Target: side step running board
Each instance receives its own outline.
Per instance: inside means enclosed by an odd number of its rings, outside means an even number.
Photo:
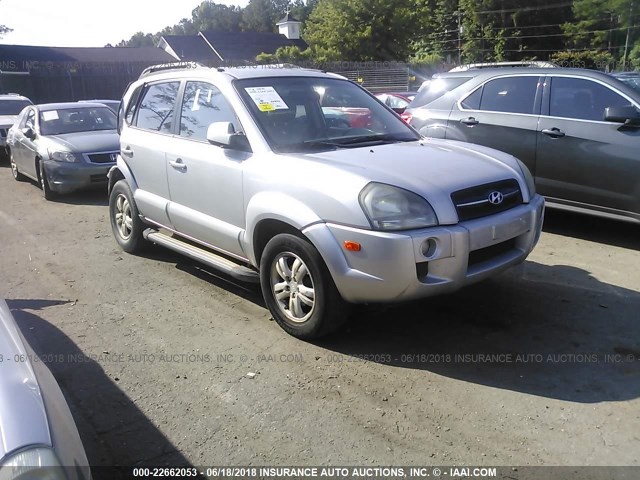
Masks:
[[[147,228],[142,234],[145,239],[175,251],[218,270],[227,274],[242,282],[257,283],[260,281],[258,272],[236,263],[224,257],[171,236],[165,234],[151,228]]]

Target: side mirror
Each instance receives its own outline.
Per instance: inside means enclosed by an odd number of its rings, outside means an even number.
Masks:
[[[618,123],[622,123],[626,125],[640,125],[640,112],[630,105],[629,106],[615,107],[609,107],[605,108],[604,119],[606,121]]]
[[[34,131],[31,127],[27,127],[22,129],[22,134],[23,132],[24,136],[31,140],[34,140],[36,137],[36,135]]]
[[[236,133],[233,124],[230,122],[214,122],[208,127],[206,139],[212,144],[224,148],[243,151],[251,151],[249,143],[246,137],[243,133]]]

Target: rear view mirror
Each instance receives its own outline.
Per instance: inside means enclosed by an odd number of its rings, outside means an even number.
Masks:
[[[231,144],[231,136],[235,134],[235,128],[231,122],[215,122],[210,124],[207,131],[207,140],[213,144],[225,148],[229,148]]]
[[[207,140],[212,144],[224,148],[249,152],[251,151],[250,145],[245,135],[240,132],[236,133],[233,124],[230,122],[215,122],[210,124],[207,131]]]
[[[617,123],[623,123],[627,125],[640,125],[640,113],[634,106],[628,105],[630,106],[614,107],[608,107],[605,109],[604,120]]]

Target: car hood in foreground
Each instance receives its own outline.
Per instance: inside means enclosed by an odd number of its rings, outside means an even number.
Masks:
[[[58,135],[41,136],[43,143],[46,142],[49,148],[57,146],[61,146],[66,150],[73,152],[84,153],[107,152],[120,151],[119,136],[115,130],[106,130],[104,131],[97,131],[73,133]]]
[[[526,202],[530,199],[524,178],[516,159],[512,156],[486,147],[460,142],[444,140],[425,139],[420,141],[359,148],[343,149],[320,153],[303,155],[308,160],[317,161],[361,177],[362,183],[356,187],[361,188],[370,181],[385,183],[407,189],[424,197],[434,208],[442,224],[458,223],[457,216],[450,196],[453,192],[470,187],[507,179],[517,179]],[[336,177],[328,172],[312,178],[321,178],[325,175]]]
[[[0,460],[13,451],[31,445],[52,445],[44,402],[28,354],[17,326],[5,301],[0,299],[0,355],[2,359],[0,366]]]

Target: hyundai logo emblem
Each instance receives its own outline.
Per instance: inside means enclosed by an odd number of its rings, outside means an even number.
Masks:
[[[489,202],[494,205],[499,205],[503,202],[504,198],[503,194],[498,191],[494,191],[489,194],[488,199]]]

